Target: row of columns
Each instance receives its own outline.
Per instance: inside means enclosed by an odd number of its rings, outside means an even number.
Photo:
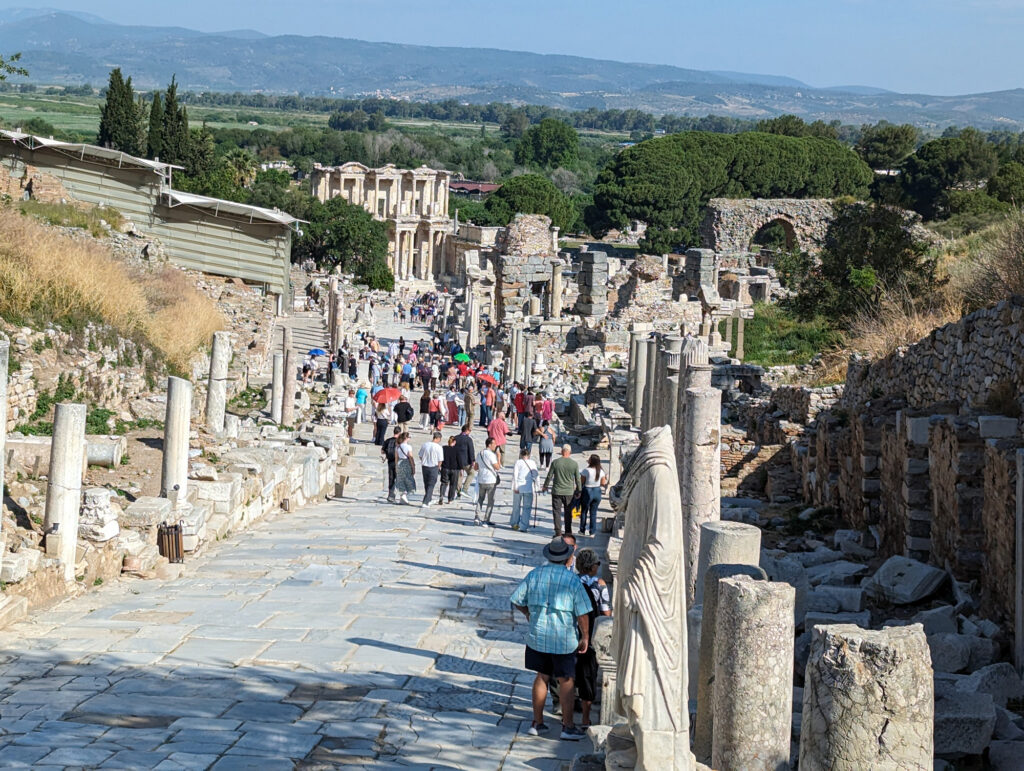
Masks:
[[[416,244],[418,229],[396,228],[394,236],[394,248],[391,267],[397,280],[429,280],[444,270],[442,265],[439,270],[435,269],[439,257],[443,258],[444,246],[444,231],[431,228],[425,237],[421,237],[419,246]]]

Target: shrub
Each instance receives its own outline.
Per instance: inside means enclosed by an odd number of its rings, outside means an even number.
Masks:
[[[842,335],[832,328],[828,321],[820,317],[805,321],[799,320],[780,306],[759,303],[755,307],[755,318],[745,321],[744,362],[767,366],[802,364],[810,362],[816,355],[835,348],[842,342]]]

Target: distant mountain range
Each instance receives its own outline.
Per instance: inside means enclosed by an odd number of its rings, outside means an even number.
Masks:
[[[638,109],[658,114],[704,115],[709,113],[754,119],[792,113],[809,120],[836,120],[853,124],[884,119],[938,129],[950,124],[1021,129],[1024,125],[1024,89],[949,97],[896,93],[867,86],[815,88],[792,78],[723,71],[701,71],[669,66],[478,48],[426,47],[317,36],[270,36],[250,30],[205,33],[183,28],[115,25],[92,15],[45,9],[5,9],[0,12],[0,53],[21,52],[32,82],[50,84],[104,84],[111,69],[119,65],[139,89],[163,87],[174,74],[183,89],[195,91],[232,91],[343,96],[383,95],[413,100],[455,99],[473,104],[494,101],[555,106],[570,109]]]

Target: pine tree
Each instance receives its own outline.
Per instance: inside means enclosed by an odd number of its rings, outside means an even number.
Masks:
[[[172,76],[172,80],[167,89],[163,105],[162,160],[168,163],[183,165],[188,160],[190,153],[190,137],[187,114],[184,106],[179,106],[177,98],[177,88],[176,79]]]
[[[110,75],[105,102],[101,109],[101,117],[97,140],[99,145],[135,155],[141,154],[142,149],[141,142],[142,130],[140,112],[136,104],[130,76],[126,81],[123,77],[120,68],[115,68]]]
[[[162,98],[160,92],[154,92],[150,109],[147,142],[147,158],[154,159],[163,155],[163,134],[164,114]]]

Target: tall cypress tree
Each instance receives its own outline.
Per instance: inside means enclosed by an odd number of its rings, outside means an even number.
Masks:
[[[188,158],[190,141],[187,114],[183,106],[179,106],[177,98],[177,88],[176,79],[172,76],[172,80],[167,89],[163,105],[162,160],[168,163],[182,165]]]
[[[110,75],[105,102],[101,109],[101,117],[97,140],[99,145],[135,155],[141,154],[141,114],[135,102],[131,79],[124,80],[120,68],[115,68]]]
[[[159,157],[163,154],[163,126],[164,118],[163,101],[160,92],[154,92],[150,109],[147,142],[147,157],[151,159]]]

